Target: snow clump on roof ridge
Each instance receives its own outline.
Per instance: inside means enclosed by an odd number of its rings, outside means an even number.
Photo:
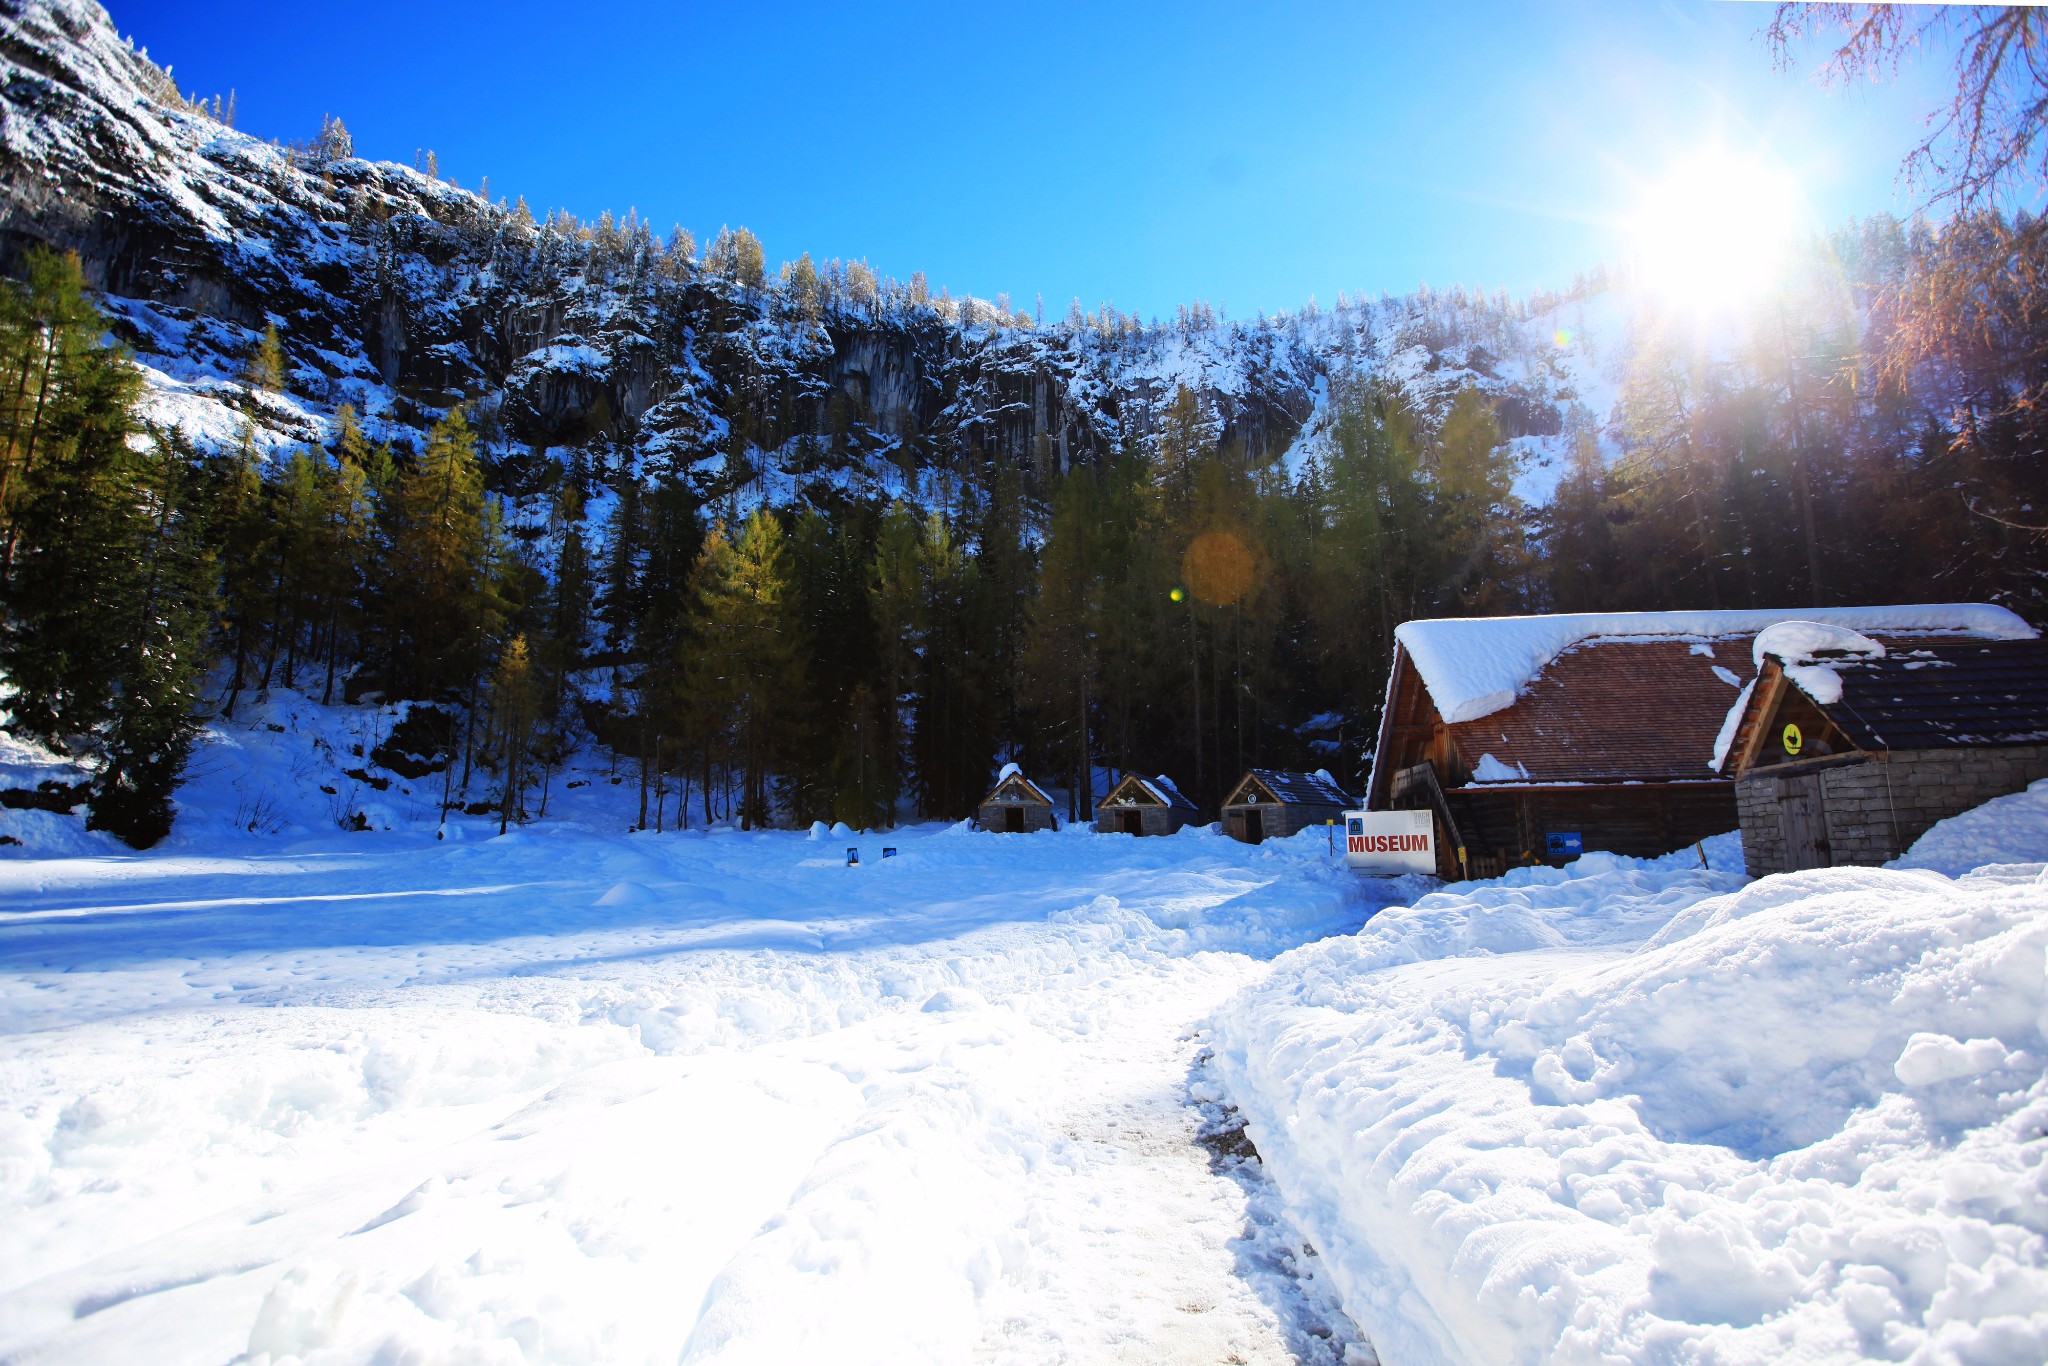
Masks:
[[[1557,656],[1578,644],[1595,638],[1708,639],[1755,634],[1779,623],[1794,620],[1845,627],[1860,632],[1972,636],[1989,639],[2033,639],[2038,634],[2012,611],[1991,604],[1913,604],[1871,607],[1561,614],[1541,616],[1456,618],[1407,621],[1396,628],[1397,641],[1413,661],[1445,722],[1454,724],[1478,719],[1511,706],[1524,688]]]
[[[1836,623],[1801,620],[1781,621],[1760,632],[1753,643],[1752,656],[1754,664],[1760,671],[1766,655],[1775,655],[1786,666],[1810,665],[1826,656],[1851,656],[1878,659],[1886,657],[1884,646],[1857,631]]]
[[[1796,619],[1778,623],[1759,633],[1752,647],[1753,662],[1760,672],[1767,654],[1779,658],[1786,676],[1822,706],[1838,703],[1842,695],[1842,676],[1821,660],[1846,657],[1882,659],[1886,653],[1882,644],[1842,625]]]

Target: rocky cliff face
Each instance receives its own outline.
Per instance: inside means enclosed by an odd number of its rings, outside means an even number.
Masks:
[[[266,446],[320,439],[343,401],[387,433],[403,436],[455,401],[471,402],[495,450],[584,448],[690,478],[704,495],[802,496],[819,480],[853,493],[915,493],[921,470],[975,471],[1003,461],[1040,476],[1148,436],[1181,386],[1199,394],[1220,435],[1259,462],[1312,451],[1332,373],[1379,371],[1428,408],[1464,385],[1480,385],[1533,459],[1552,459],[1585,384],[1582,358],[1551,342],[1551,323],[1498,303],[1429,295],[1253,322],[1220,322],[1198,313],[1164,326],[1099,319],[1026,327],[979,300],[929,299],[827,270],[818,285],[771,278],[751,285],[662,246],[640,223],[545,221],[404,166],[358,159],[338,145],[284,148],[233,130],[190,108],[92,0],[28,0],[0,16],[0,268],[38,242],[76,250],[150,378],[153,414],[204,441],[236,440],[246,427]],[[236,377],[267,321],[278,325],[291,363],[286,395],[251,393]]]

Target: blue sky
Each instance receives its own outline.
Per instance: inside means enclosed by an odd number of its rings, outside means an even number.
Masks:
[[[238,91],[241,128],[269,138],[309,138],[330,110],[348,123],[360,154],[408,162],[431,146],[445,176],[583,216],[635,206],[661,230],[678,221],[704,240],[724,222],[753,228],[773,263],[797,255],[860,257],[899,279],[920,268],[938,286],[1063,313],[1070,297],[1158,316],[1197,296],[1244,316],[1358,290],[1404,292],[1423,282],[1519,291],[1567,285],[1575,273],[1618,254],[1641,190],[1710,141],[1774,159],[1794,175],[1823,223],[1912,207],[1895,171],[1940,93],[1938,64],[1909,65],[1895,84],[1826,91],[1804,70],[1776,71],[1759,36],[1769,4],[1554,0],[1541,3],[1036,5],[563,3],[354,0],[111,0],[113,18],[191,91]]]

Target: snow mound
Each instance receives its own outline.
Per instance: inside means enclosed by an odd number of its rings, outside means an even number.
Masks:
[[[1823,706],[1838,704],[1842,695],[1842,676],[1823,661],[1834,658],[1882,659],[1885,655],[1883,644],[1846,627],[1835,624],[1799,620],[1779,623],[1760,633],[1753,644],[1753,660],[1759,671],[1767,654],[1779,657],[1788,678]]]
[[[1760,670],[1767,655],[1774,655],[1788,666],[1813,664],[1825,657],[1842,656],[1875,659],[1885,658],[1884,645],[1857,631],[1836,623],[1793,620],[1776,623],[1759,633],[1752,645],[1752,663]]]
[[[2048,863],[2048,779],[2033,782],[2025,791],[2001,797],[1933,825],[1891,866],[1897,868],[1925,868],[1958,877],[1973,868],[2005,864],[2031,865]]]
[[[1511,767],[1489,752],[1483,754],[1473,770],[1472,781],[1479,784],[1526,781],[1529,776],[1525,766],[1519,763]]]
[[[999,786],[1010,777],[1021,772],[1021,766],[1015,762],[1007,762],[1002,767],[996,777],[994,785]]]
[[[1210,1018],[1217,1070],[1304,1235],[1314,1243],[1346,1306],[1387,1361],[1888,1359],[2038,1361],[2048,1349],[2048,1194],[2040,1178],[2048,1102],[2047,879],[2030,869],[1985,871],[1956,880],[1926,870],[1828,869],[1740,884],[1732,875],[1587,857],[1565,874],[1459,888],[1377,916],[1357,935],[1300,948]]]
[[[1541,616],[1437,619],[1404,622],[1396,628],[1397,640],[1414,663],[1446,723],[1476,720],[1510,705],[1554,657],[1587,640],[1606,637],[1697,638],[1705,640],[1753,634],[1788,620],[1890,634],[1968,635],[1987,639],[2032,639],[2037,632],[2009,610],[1986,603],[1802,609],[1565,614]]]

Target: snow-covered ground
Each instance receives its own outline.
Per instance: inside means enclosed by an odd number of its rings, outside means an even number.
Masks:
[[[1897,868],[1815,870],[1744,883],[1733,838],[1649,864],[1592,854],[1565,870],[1519,870],[1496,882],[1462,885],[1376,916],[1361,933],[1295,949],[1209,1021],[1220,1088],[1239,1103],[1269,1175],[1356,1320],[1388,1363],[1909,1361],[2037,1364],[2048,1356],[2048,792],[2044,783],[1930,830]]]
[[[250,836],[196,813],[164,851],[0,860],[0,1361],[1002,1361],[1370,1359],[1253,1165],[1236,1163],[1190,1027],[1290,945],[1357,928],[1370,903],[1314,836],[1250,849],[1204,831],[1151,841],[1076,831],[1001,837],[935,827],[848,840],[789,833],[640,833],[556,820],[497,838],[490,820],[457,820],[444,842],[425,829]]]
[[[594,762],[555,776],[548,819],[497,838],[495,819],[457,816],[437,841],[438,776],[408,781],[371,760],[399,713],[320,705],[281,688],[206,733],[170,841],[142,855],[51,811],[1,809],[0,942],[0,1362],[1226,1361],[1313,1362],[1909,1360],[2040,1363],[2048,1352],[2048,783],[1941,824],[1892,869],[1816,871],[1746,883],[1733,835],[1655,862],[1601,855],[1474,885],[1355,882],[1316,834],[1246,848],[1205,830],[1145,841],[1078,830],[1000,837],[933,825],[894,833],[634,832],[636,786]],[[0,748],[5,786],[76,782],[78,767],[12,741]]]

